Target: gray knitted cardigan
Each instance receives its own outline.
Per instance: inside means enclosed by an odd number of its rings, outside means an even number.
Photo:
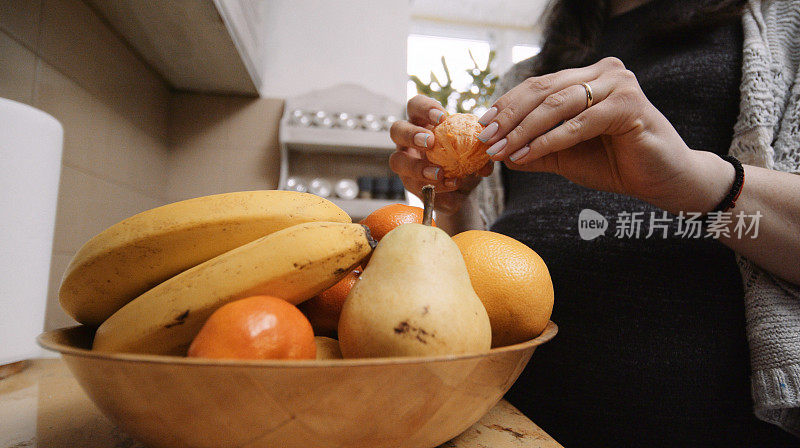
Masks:
[[[793,173],[800,174],[800,0],[749,0],[742,19],[744,35],[740,111],[735,127],[730,153],[746,164]],[[751,386],[755,414],[761,419],[779,426],[800,438],[800,287],[788,283],[765,272],[743,257],[737,257],[744,284],[747,331],[751,362]],[[502,185],[496,170],[494,175],[484,180],[470,197],[465,211],[475,210],[470,227],[486,227],[495,220],[502,210],[503,198]],[[505,92],[526,78],[529,67],[517,65],[501,79],[498,92]],[[800,253],[786,263],[800,263]]]

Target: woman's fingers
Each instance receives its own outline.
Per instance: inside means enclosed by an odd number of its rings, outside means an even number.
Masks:
[[[499,161],[519,153],[529,142],[565,121],[579,114],[587,108],[587,89],[581,84],[575,84],[548,96],[513,129],[502,139],[494,143],[487,151],[494,161]],[[605,99],[611,90],[612,80],[605,77],[601,77],[589,84],[592,92],[593,102],[597,103]]]
[[[525,165],[549,155],[574,146],[585,141],[602,135],[618,120],[619,112],[612,101],[605,101],[591,107],[581,113],[533,140],[529,145],[510,155],[509,160],[517,166]]]
[[[407,111],[410,122],[419,126],[435,126],[448,114],[440,103],[424,95],[417,95],[409,100],[407,104]]]
[[[565,70],[555,73],[527,79],[498,99],[494,104],[478,121],[486,127],[478,137],[482,142],[492,145],[507,135],[510,131],[518,126],[528,114],[543,102],[550,95],[572,85],[578,84],[588,79],[593,80],[597,74],[597,70],[593,66],[582,68]]]
[[[434,142],[434,135],[431,130],[447,113],[439,103],[429,97],[418,95],[408,101],[407,109],[409,121],[401,120],[394,122],[390,129],[390,137],[395,144],[418,159],[421,153],[432,146]],[[428,170],[428,174],[432,174],[432,170]]]
[[[559,153],[552,153],[531,161],[525,162],[524,165],[515,163],[510,161],[504,163],[510,168],[517,170],[522,170],[530,172],[548,172],[558,174],[560,174],[558,160]]]
[[[593,82],[601,75],[611,74],[626,70],[624,64],[617,58],[609,57],[587,67],[563,70],[558,72],[542,76],[529,78],[518,85],[497,100],[494,104],[478,121],[486,127],[479,137],[485,143],[492,145],[502,139],[522,122],[526,116],[551,95],[573,85],[578,85],[582,82]]]
[[[411,156],[404,150],[398,150],[390,156],[389,163],[391,169],[403,179],[405,185],[408,187],[407,178],[423,184],[430,184],[434,186],[437,191],[452,191],[455,186],[455,182],[451,179],[445,179],[442,172],[441,167],[430,163],[425,157],[417,158]]]
[[[393,123],[390,129],[390,137],[395,144],[402,147],[413,147],[422,150],[432,147],[434,139],[434,134],[429,130],[406,121],[400,120]]]

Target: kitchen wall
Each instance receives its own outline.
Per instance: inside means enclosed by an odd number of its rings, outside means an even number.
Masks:
[[[409,29],[410,5],[409,0],[352,0],[346,1],[312,0],[272,0],[262,3],[263,37],[263,63],[265,67],[263,84],[260,90],[262,97],[289,97],[343,83],[355,83],[387,96],[401,104],[406,103],[406,41]]]
[[[283,100],[278,99],[209,95],[190,93],[175,93],[171,99],[171,109],[169,125],[170,145],[166,197],[171,202],[221,192],[277,188],[280,162],[278,138],[278,127],[283,108]]]
[[[167,118],[170,92],[164,81],[141,61],[85,4],[77,0],[0,0],[0,96],[32,105],[54,115],[64,126],[64,146],[46,323],[46,329],[72,324],[72,320],[62,312],[57,304],[56,291],[62,274],[73,254],[86,240],[106,227],[126,217],[165,202],[168,157]]]
[[[173,201],[201,195],[248,189],[276,188],[278,175],[277,126],[283,106],[283,100],[175,92],[158,74],[141,60],[119,36],[92,10],[79,0],[0,0],[0,96],[32,105],[54,115],[64,126],[64,146],[45,328],[50,329],[75,324],[58,306],[57,289],[68,262],[83,243],[110,225],[139,212]]]
[[[90,7],[81,0],[0,0],[0,96],[32,105],[53,115],[64,126],[64,146],[45,328],[50,329],[75,324],[58,306],[57,290],[68,263],[83,243],[110,225],[139,212],[170,202],[198,196],[238,190],[276,188],[279,174],[278,126],[285,98],[341,83],[356,83],[405,103],[405,43],[408,30],[409,2],[356,0],[345,2],[275,0],[263,3],[265,75],[260,98],[213,95],[175,91]]]

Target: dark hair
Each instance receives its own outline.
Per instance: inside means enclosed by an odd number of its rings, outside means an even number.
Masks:
[[[544,16],[544,44],[535,64],[535,72],[540,73],[554,72],[565,68],[583,65],[592,55],[598,40],[610,15],[610,0],[551,0]],[[671,15],[666,16],[658,25],[651,30],[652,37],[664,37],[679,32],[686,37],[697,31],[740,17],[746,0],[700,0],[692,2],[696,7],[677,7],[686,0],[678,0],[675,4]]]

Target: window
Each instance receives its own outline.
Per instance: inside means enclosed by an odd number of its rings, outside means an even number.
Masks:
[[[441,57],[444,55],[452,81],[452,87],[461,91],[471,84],[472,78],[465,72],[474,67],[469,52],[471,52],[480,67],[485,67],[489,56],[490,46],[488,41],[425,35],[411,34],[408,38],[408,55],[407,70],[409,75],[416,75],[424,82],[430,82],[432,71],[440,82],[446,83],[446,75],[441,62]],[[407,91],[409,99],[417,94],[416,86],[412,81],[408,81]]]
[[[512,62],[515,64],[519,62],[534,56],[540,52],[541,48],[537,46],[521,45],[514,45],[512,48]]]

